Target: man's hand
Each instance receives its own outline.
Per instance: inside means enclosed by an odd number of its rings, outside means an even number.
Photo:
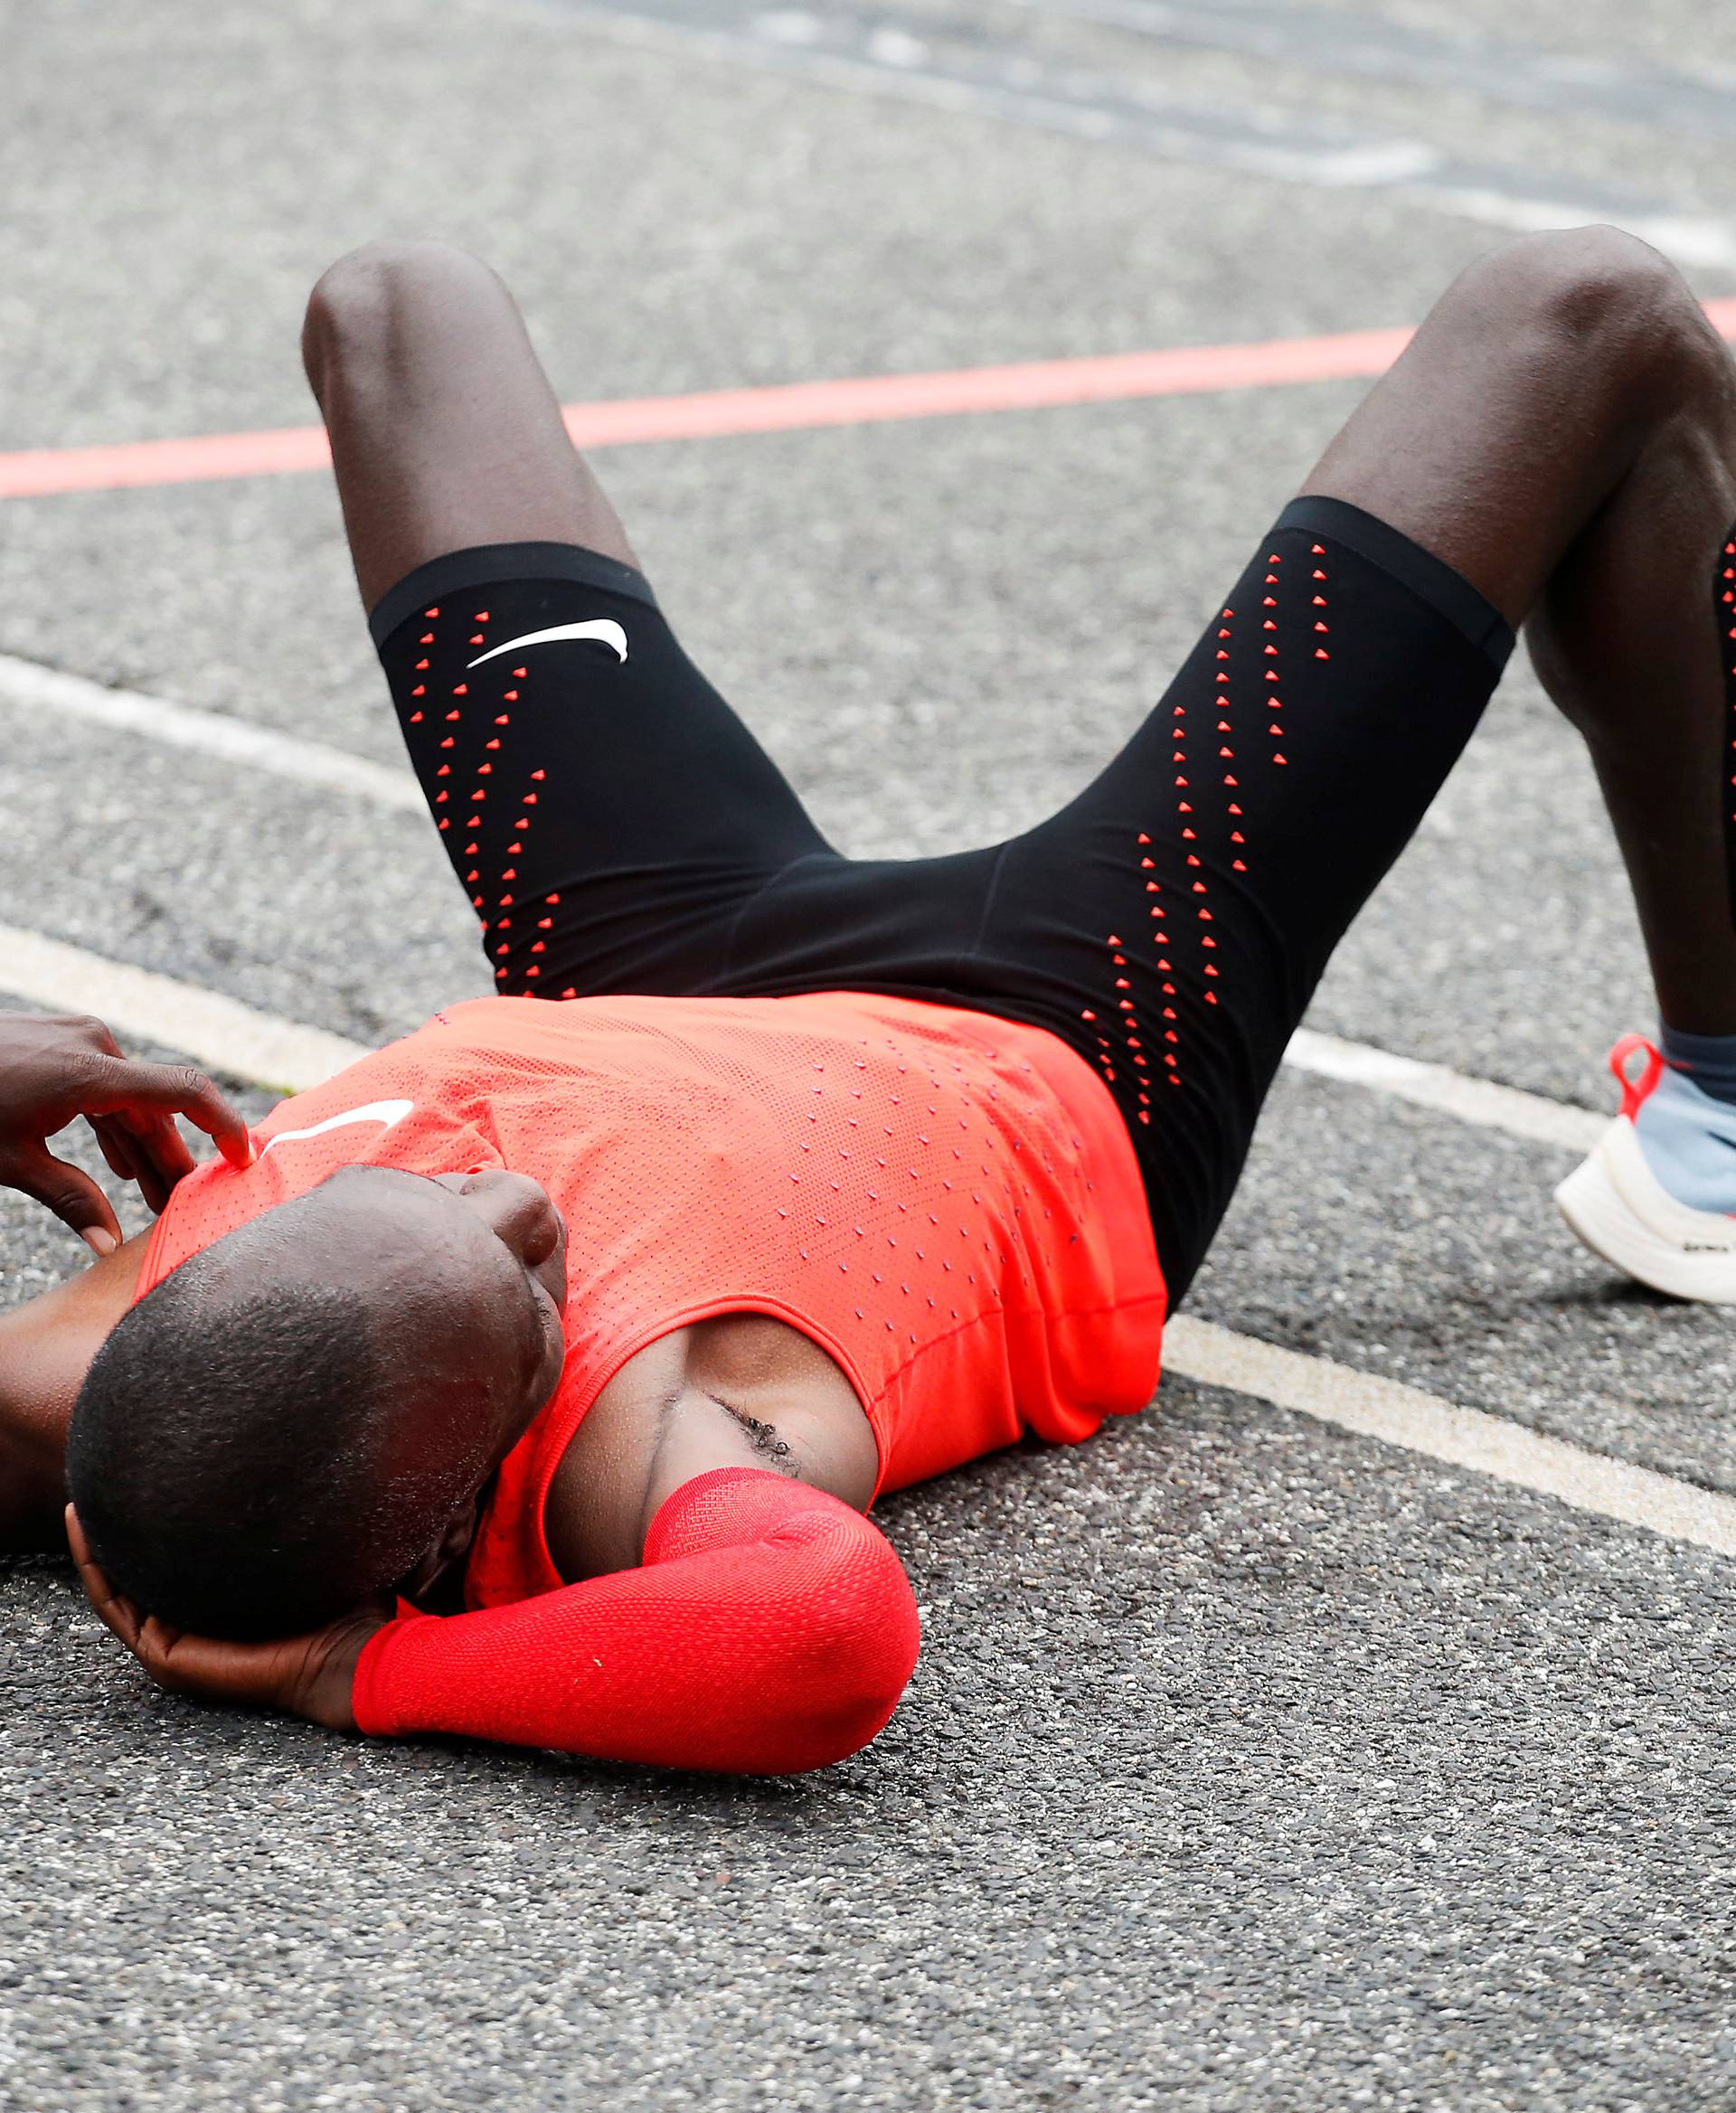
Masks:
[[[280,1711],[336,1731],[356,1731],[352,1697],[356,1664],[368,1639],[393,1618],[390,1595],[340,1618],[316,1632],[294,1638],[252,1643],[195,1636],[142,1614],[117,1592],[92,1557],[72,1505],[65,1513],[68,1537],[87,1597],[103,1622],[163,1689],[201,1700]]]
[[[175,1185],[195,1164],[174,1118],[183,1114],[213,1138],[227,1159],[239,1167],[251,1164],[252,1151],[245,1122],[205,1076],[192,1068],[128,1061],[105,1026],[95,1019],[0,1014],[0,1185],[15,1187],[43,1203],[100,1255],[119,1245],[119,1223],[103,1190],[86,1173],[50,1154],[45,1140],[81,1114],[90,1121],[108,1166],[121,1180],[137,1182],[152,1211],[160,1212]]]

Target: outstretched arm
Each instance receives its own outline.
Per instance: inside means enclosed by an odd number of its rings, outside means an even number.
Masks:
[[[615,1759],[729,1772],[779,1775],[825,1767],[865,1745],[890,1718],[914,1666],[920,1630],[911,1589],[890,1545],[863,1515],[826,1493],[757,1468],[722,1467],[684,1483],[659,1508],[646,1543],[644,1564],[500,1608],[449,1617],[351,1616],[316,1637],[250,1646],[178,1635],[118,1600],[72,1532],[85,1584],[99,1614],[158,1682],[177,1692],[288,1710],[335,1727],[378,1733],[451,1732]]]

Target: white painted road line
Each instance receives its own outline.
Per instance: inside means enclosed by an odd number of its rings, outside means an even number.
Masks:
[[[94,1014],[125,1034],[145,1038],[192,1057],[229,1077],[297,1092],[319,1083],[368,1052],[362,1045],[312,1026],[297,1023],[164,976],[103,958],[80,948],[0,923],[0,989],[51,1011]]]
[[[153,739],[321,788],[333,788],[405,812],[426,813],[422,794],[409,769],[382,766],[318,742],[245,724],[221,713],[189,707],[139,692],[109,689],[83,677],[0,654],[0,704],[53,713]],[[1490,1130],[1578,1151],[1589,1150],[1603,1131],[1607,1118],[1543,1097],[1304,1028],[1292,1040],[1284,1061],[1294,1069],[1373,1090]],[[248,1075],[219,1054],[201,1052],[201,1060],[237,1076]],[[114,972],[114,965],[90,956],[94,976]],[[101,1011],[93,1002],[81,1002],[77,1009]],[[6,981],[0,963],[0,988],[17,988]]]
[[[1726,1553],[1736,1553],[1736,1502],[1532,1432],[1482,1411],[1459,1408],[1405,1386],[1181,1315],[1166,1329],[1165,1360],[1170,1373],[1227,1388],[1423,1455],[1559,1498],[1569,1505]],[[0,988],[50,1009],[95,1013],[120,1031],[184,1052],[221,1073],[294,1092],[316,1085],[367,1052],[360,1043],[17,928],[0,924]],[[1308,1038],[1317,1068],[1479,1122],[1480,1096],[1495,1095],[1529,1104],[1532,1097],[1397,1059],[1421,1081],[1362,1077],[1383,1053],[1316,1036]],[[1539,1137],[1534,1109],[1522,1108],[1522,1136]],[[1542,1104],[1557,1116],[1577,1113]]]
[[[1179,1315],[1165,1331],[1165,1365],[1170,1373],[1236,1391],[1360,1435],[1558,1499],[1578,1510],[1601,1515],[1724,1554],[1736,1554],[1736,1499],[1538,1433],[1485,1411],[1453,1405],[1411,1387],[1246,1336],[1214,1324]]]
[[[1311,1030],[1299,1029],[1288,1047],[1285,1062],[1297,1071],[1363,1086],[1486,1128],[1575,1151],[1590,1151],[1608,1127],[1609,1118],[1514,1088]]]
[[[1453,91],[1560,116],[1570,124],[1600,118],[1724,141],[1736,140],[1736,95],[1715,70],[1694,71],[1649,65],[1630,52],[1618,61],[1496,36],[1457,23],[1448,30],[1394,18],[1399,10],[1348,10],[1288,0],[1014,0],[1033,11],[1069,16],[1130,33],[1155,46],[1221,52],[1332,75],[1399,83],[1439,96]]]
[[[1168,91],[1164,58],[1125,51],[1115,72],[1086,71],[1056,56],[1045,41],[999,37],[978,24],[963,30],[940,15],[878,5],[762,6],[758,0],[545,0],[547,4],[627,42],[684,48],[711,57],[959,114],[1038,128],[1094,144],[1142,150],[1189,166],[1227,168],[1288,184],[1378,188],[1458,217],[1523,231],[1606,220],[1649,241],[1684,265],[1727,269],[1736,265],[1736,231],[1723,215],[1680,209],[1665,195],[1558,167],[1505,165],[1429,138],[1371,133],[1344,115],[1323,111],[1316,98],[1287,104],[1269,95],[1251,112],[1233,95],[1213,107]]]
[[[181,1049],[231,1077],[304,1090],[365,1052],[360,1044],[251,1008],[159,974],[138,969],[17,928],[0,926],[0,989],[40,1004],[100,1015],[161,1043]],[[1284,1061],[1297,1071],[1363,1087],[1487,1129],[1561,1148],[1589,1151],[1606,1127],[1608,1118],[1509,1087],[1303,1028],[1294,1035]]]
[[[409,770],[387,767],[319,742],[261,728],[222,713],[202,711],[136,691],[108,688],[88,679],[10,656],[0,656],[0,701],[31,712],[52,713],[136,734],[314,786],[344,791],[389,807],[420,814],[426,811],[420,790]]]

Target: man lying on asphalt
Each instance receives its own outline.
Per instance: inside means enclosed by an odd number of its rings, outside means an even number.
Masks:
[[[306,337],[361,588],[410,751],[454,868],[478,914],[498,995],[461,1004],[269,1118],[250,1167],[216,1161],[177,1184],[154,1230],[0,1328],[0,1392],[10,1418],[65,1429],[74,1551],[103,1618],[165,1685],[376,1733],[451,1731],[627,1759],[756,1772],[820,1767],[870,1740],[897,1703],[919,1643],[902,1570],[864,1512],[873,1497],[1033,1433],[1071,1443],[1150,1399],[1165,1308],[1184,1294],[1232,1193],[1264,1094],[1335,944],[1415,826],[1478,720],[1523,622],[1547,691],[1590,742],[1628,867],[1665,1028],[1604,1144],[1562,1189],[1562,1209],[1600,1251],[1684,1297],[1736,1297],[1736,951],[1726,851],[1736,827],[1726,633],[1736,636],[1736,394],[1729,355],[1675,271],[1628,237],[1592,229],[1513,243],[1454,284],[1265,534],[1152,716],[1096,781],[1052,819],[1005,844],[932,859],[858,863],[834,853],[741,723],[681,653],[614,514],[572,449],[510,299],[483,267],[441,247],[364,250],[315,291]],[[14,1538],[52,1529],[42,1482],[19,1487]]]

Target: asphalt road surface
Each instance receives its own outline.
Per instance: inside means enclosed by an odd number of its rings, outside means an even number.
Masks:
[[[873,1748],[817,1778],[734,1784],[439,1741],[390,1746],[192,1708],[146,1690],[53,1562],[0,1573],[0,2106],[9,2108],[1430,2108],[1444,2113],[1736,2107],[1731,1558],[1509,1472],[1448,1464],[1401,1428],[1371,1437],[1221,1383],[1197,1356],[1146,1413],[1074,1451],[1007,1454],[882,1507],[926,1614],[927,1649],[906,1705]],[[12,454],[306,425],[296,338],[307,286],[335,254],[373,234],[436,233],[478,249],[518,290],[563,400],[586,401],[1321,335],[1413,323],[1458,269],[1517,228],[1613,217],[1669,249],[1708,301],[1736,295],[1736,29],[1713,7],[1497,0],[1033,0],[755,9],[731,0],[297,0],[118,8],[8,0],[0,8],[0,489]],[[597,462],[690,648],[769,742],[844,849],[900,854],[986,841],[1058,806],[1137,722],[1253,541],[1365,384],[1344,380],[617,446]],[[353,595],[329,477],[315,470],[0,496],[0,921],[62,943],[91,1005],[116,997],[115,965],[370,1044],[487,980],[427,823],[373,792],[278,767],[309,743],[396,769],[397,741]],[[1573,1245],[1548,1201],[1573,1151],[1369,1088],[1287,1070],[1192,1314],[1344,1374],[1373,1375],[1681,1489],[1736,1522],[1736,1322],[1636,1291]],[[1634,924],[1586,763],[1521,660],[1426,827],[1333,967],[1310,1026],[1566,1106],[1607,1109],[1604,1048],[1651,1015]],[[21,1199],[0,1197],[0,1298],[26,1298],[77,1265],[73,1242]],[[213,716],[103,728],[42,667]],[[157,985],[131,1042],[211,1052]],[[0,935],[0,1003],[42,995],[19,946]],[[256,1115],[288,1074],[236,1056],[227,1069]],[[305,746],[223,750],[238,724]]]

